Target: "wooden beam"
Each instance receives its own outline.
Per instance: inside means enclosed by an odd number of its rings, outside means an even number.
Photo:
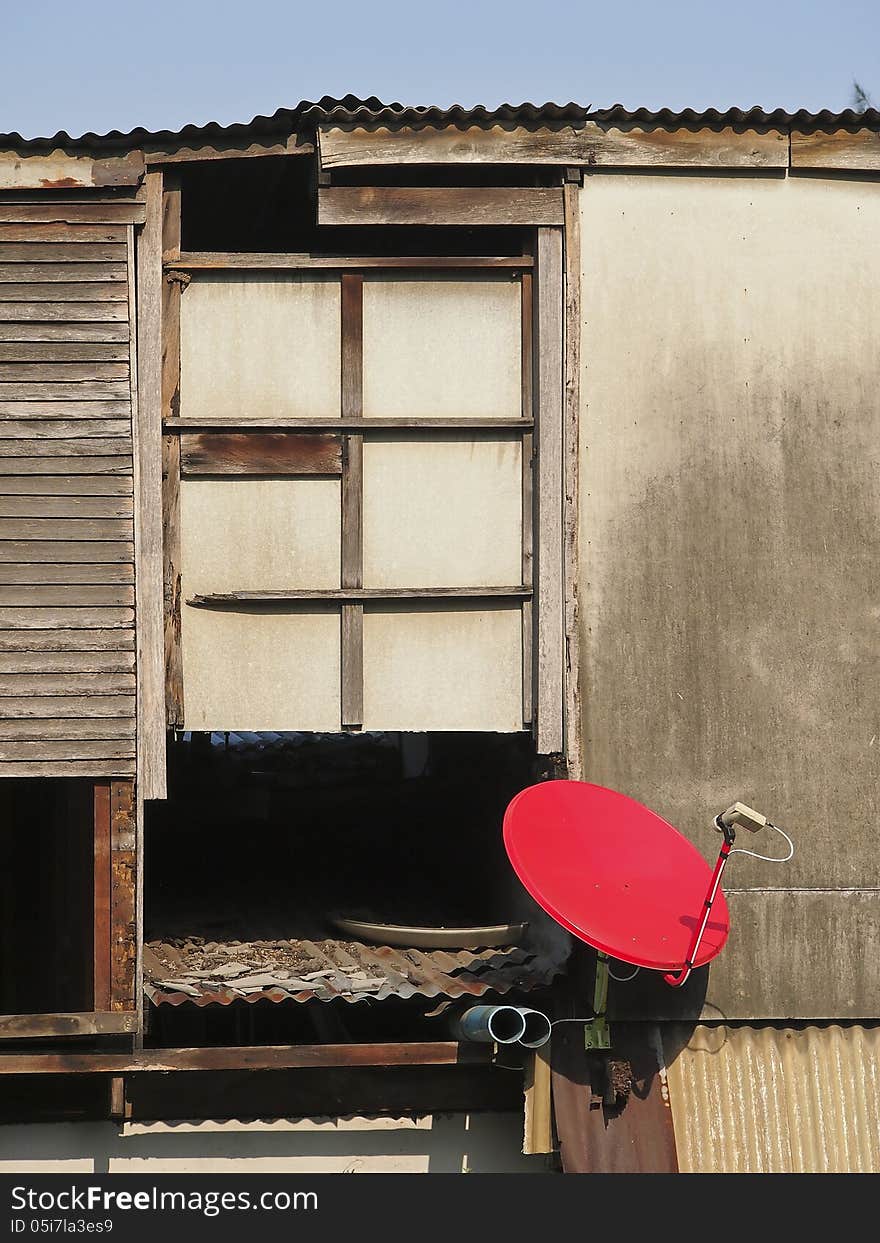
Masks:
[[[880,134],[875,130],[863,129],[853,133],[841,131],[833,133],[816,132],[809,134],[791,133],[791,166],[792,170],[823,169],[834,171],[880,172]]]
[[[78,1013],[7,1015],[0,1016],[0,1040],[38,1039],[71,1036],[98,1036],[134,1032],[137,1026],[137,1016],[131,1013],[111,1012],[78,1012]]]
[[[554,1148],[551,1088],[550,1045],[547,1044],[530,1055],[526,1062],[524,1082],[524,1126],[523,1153],[527,1155],[552,1153]]]
[[[275,1046],[249,1046],[155,1049],[126,1053],[17,1053],[0,1055],[0,1075],[35,1074],[105,1074],[158,1073],[184,1071],[250,1071],[334,1067],[381,1067],[435,1065],[477,1065],[490,1063],[491,1047],[471,1043],[435,1042],[430,1043],[334,1044]]]
[[[94,861],[93,904],[93,1007],[95,1011],[107,1012],[111,1010],[111,786],[109,781],[98,781],[94,783],[93,804]]]
[[[318,224],[324,226],[395,225],[444,226],[506,226],[562,225],[563,220],[562,193],[556,188],[480,187],[461,188],[441,187],[329,187],[318,192]]]
[[[564,327],[563,501],[563,580],[565,657],[563,670],[564,682],[564,747],[567,773],[570,779],[581,780],[584,766],[581,720],[579,615],[578,608],[579,452],[581,309],[581,240],[580,187],[577,183],[564,186],[565,218],[564,251],[565,320]]]
[[[530,592],[533,584],[534,538],[534,436],[531,430],[522,437],[522,538],[521,561],[522,583]],[[534,346],[533,321],[533,276],[531,271],[524,271],[521,280],[521,402],[522,420],[534,426],[533,354]],[[521,624],[522,648],[522,710],[523,724],[528,728],[532,727],[534,716],[534,664],[533,649],[534,623],[532,601],[531,597],[523,599]]]
[[[115,780],[111,784],[111,828],[110,832],[111,886],[110,943],[111,960],[110,979],[111,989],[110,1010],[135,1012],[137,1005],[135,985],[137,941],[136,896],[136,874],[137,870],[135,788],[132,781]]]
[[[561,229],[539,229],[537,247],[537,343],[535,376],[537,419],[537,574],[535,680],[536,686],[536,747],[540,754],[557,754],[563,750],[563,635],[564,631],[562,567],[563,537],[563,241]]]
[[[123,155],[100,158],[85,154],[71,154],[57,149],[49,153],[29,154],[12,151],[0,151],[0,190],[30,190],[51,191],[59,189],[92,188],[139,185],[143,179],[145,170],[143,153],[139,151],[128,152]]]
[[[788,163],[788,132],[777,130],[761,133],[752,130],[740,132],[728,127],[718,130],[615,128],[590,121],[576,128],[570,125],[557,129],[515,127],[417,129],[345,129],[322,127],[319,131],[320,164],[326,169],[387,165],[443,165],[478,164],[610,167],[666,167],[785,168]]]
[[[169,250],[164,257],[166,270],[181,270],[186,272],[200,270],[358,270],[385,269],[424,270],[519,269],[533,266],[531,256],[384,256],[340,257],[293,253],[195,252],[179,253]]]
[[[228,604],[265,604],[357,601],[365,603],[407,599],[418,600],[492,599],[497,598],[527,599],[532,595],[530,586],[508,586],[476,587],[368,588],[358,587],[334,589],[302,589],[259,591],[242,591],[230,593],[198,594],[185,601],[190,606],[222,606]]]
[[[184,433],[180,438],[180,470],[182,476],[269,476],[340,475],[343,471],[342,438],[328,433],[320,434],[254,431],[240,434],[216,432]]]
[[[344,589],[361,589],[363,576],[363,435],[347,434],[344,440],[342,479],[341,550],[341,584]],[[341,383],[341,416],[356,425],[363,417],[363,276],[358,273],[347,273],[342,276]],[[343,728],[360,729],[363,723],[363,606],[359,603],[343,603],[341,609],[341,723]]]
[[[182,727],[184,720],[184,701],[181,636],[180,483],[180,441],[162,435],[163,636],[165,668],[165,725],[172,728]],[[180,307],[182,291],[181,282],[166,278],[162,285],[162,422],[179,413],[180,374]],[[182,197],[179,173],[172,168],[163,173],[162,218],[162,251],[181,247]]]
[[[135,540],[137,555],[136,599],[138,670],[138,778],[142,798],[164,798],[166,794],[162,555],[161,405],[162,189],[162,173],[149,173],[146,178],[147,219],[137,243],[137,353],[132,355],[132,371],[136,385],[133,395],[135,518]]]
[[[518,417],[410,418],[394,418],[372,417],[368,419],[344,418],[311,419],[285,418],[232,418],[223,416],[217,420],[181,417],[165,420],[165,431],[171,433],[190,431],[239,431],[244,432],[281,430],[293,432],[355,432],[367,434],[372,431],[409,433],[414,430],[430,432],[458,431],[463,430],[492,433],[514,430],[529,431],[533,425],[533,420]]]

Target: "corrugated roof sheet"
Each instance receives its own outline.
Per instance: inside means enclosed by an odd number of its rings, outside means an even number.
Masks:
[[[280,108],[270,116],[258,115],[248,122],[223,125],[214,120],[202,125],[188,124],[177,130],[137,127],[125,133],[115,129],[101,135],[91,131],[75,137],[63,130],[51,136],[27,138],[16,132],[0,134],[0,146],[23,151],[42,151],[65,147],[86,148],[135,148],[144,144],[199,143],[269,136],[319,124],[405,126],[485,126],[504,123],[528,125],[578,125],[590,120],[618,125],[628,124],[676,128],[689,127],[787,128],[802,130],[880,127],[880,111],[872,109],[859,113],[849,109],[840,112],[776,109],[769,112],[760,107],[698,110],[646,109],[629,110],[619,104],[595,109],[578,103],[505,103],[496,107],[452,105],[448,107],[410,105],[348,95],[341,98],[326,96],[318,101],[302,101],[292,108]]]
[[[547,985],[563,969],[565,954],[536,952],[523,947],[452,951],[425,951],[358,944],[349,941],[257,942],[225,946],[207,958],[198,947],[177,947],[150,941],[144,954],[144,992],[154,1004],[228,1005],[238,1001],[343,1001],[354,1003],[368,999],[480,997],[488,993],[504,994],[512,990],[531,991]]]
[[[684,1172],[880,1172],[880,1026],[850,1026],[759,1027],[699,1025],[695,1028],[669,1024],[663,1038],[680,1169]]]

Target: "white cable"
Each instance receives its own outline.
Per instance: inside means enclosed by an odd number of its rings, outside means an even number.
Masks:
[[[766,827],[771,828],[782,836],[788,844],[789,848],[789,853],[783,857],[773,857],[765,856],[749,850],[741,848],[732,848],[729,854],[740,853],[750,856],[762,861],[777,863],[784,863],[790,861],[794,854],[795,849],[792,840],[782,829],[768,821]]]
[[[635,966],[635,968],[631,974],[626,976],[619,976],[614,974],[609,966],[607,969],[609,977],[617,982],[628,982],[635,978],[635,977],[639,972],[641,968],[639,966]]]

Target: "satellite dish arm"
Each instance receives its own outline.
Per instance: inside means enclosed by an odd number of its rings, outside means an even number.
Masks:
[[[733,823],[728,823],[728,812],[716,817],[715,826],[722,832],[724,840],[713,872],[705,902],[701,921],[693,939],[682,969],[678,972],[664,973],[664,981],[672,987],[680,987],[685,984],[693,969],[696,959],[720,885],[722,875],[735,839],[735,831]]]

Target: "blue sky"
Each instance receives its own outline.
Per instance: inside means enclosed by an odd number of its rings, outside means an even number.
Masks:
[[[259,4],[213,0],[152,0],[145,4],[91,0],[18,3],[0,0],[0,131],[20,131],[27,136],[132,127],[177,128],[188,122],[238,121],[325,94],[375,95],[408,103],[467,104],[575,99],[598,107],[619,101],[630,107],[797,107],[841,109],[850,105],[853,77],[860,79],[880,105],[880,2],[740,1],[733,3],[555,3],[487,2],[393,5],[345,0],[304,4],[265,0]]]

